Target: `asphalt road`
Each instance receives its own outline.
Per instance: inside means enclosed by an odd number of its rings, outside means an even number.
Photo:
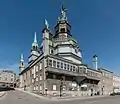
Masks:
[[[20,91],[10,91],[8,92],[7,92],[6,96],[5,96],[1,98],[0,99],[0,104],[120,104],[120,96],[110,97],[95,98],[89,99],[85,99],[87,100],[83,99],[78,99],[70,100],[62,101],[58,100],[54,101],[49,100],[36,97]]]

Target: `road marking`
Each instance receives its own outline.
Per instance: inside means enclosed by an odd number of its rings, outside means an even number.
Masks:
[[[91,104],[92,102],[92,104],[100,101],[87,101],[87,103]]]

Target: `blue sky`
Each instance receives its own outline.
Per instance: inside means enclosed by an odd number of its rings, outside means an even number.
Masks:
[[[40,44],[42,35],[41,32],[44,26],[44,19],[46,18],[48,21],[52,30],[56,23],[58,16],[60,16],[60,6],[63,1],[65,5],[68,10],[67,16],[70,24],[71,24],[72,28],[72,33],[73,37],[77,38],[79,44],[82,50],[83,60],[83,62],[87,64],[92,67],[92,55],[97,54],[99,58],[99,64],[98,62],[99,67],[103,67],[115,72],[118,73],[120,72],[120,46],[119,48],[120,42],[120,0],[0,0],[0,69],[12,69],[16,71],[18,74],[19,70],[18,67],[20,58],[20,54],[23,53],[24,54],[25,62],[27,62],[30,51],[31,45],[33,41],[34,31],[35,33],[36,31],[39,44]]]

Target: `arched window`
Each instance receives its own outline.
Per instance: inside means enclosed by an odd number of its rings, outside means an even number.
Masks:
[[[33,50],[34,49],[37,47],[33,46]]]
[[[64,33],[65,32],[65,28],[61,28],[60,31],[60,32]]]

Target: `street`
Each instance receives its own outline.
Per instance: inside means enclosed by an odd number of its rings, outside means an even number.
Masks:
[[[93,98],[91,99],[78,99],[68,100],[62,101],[64,100],[58,100],[54,101],[40,98],[36,97],[20,91],[10,91],[8,92],[7,92],[6,96],[5,96],[1,98],[0,99],[0,104],[57,104],[55,103],[60,104],[119,104],[120,100],[120,96],[110,97]]]

